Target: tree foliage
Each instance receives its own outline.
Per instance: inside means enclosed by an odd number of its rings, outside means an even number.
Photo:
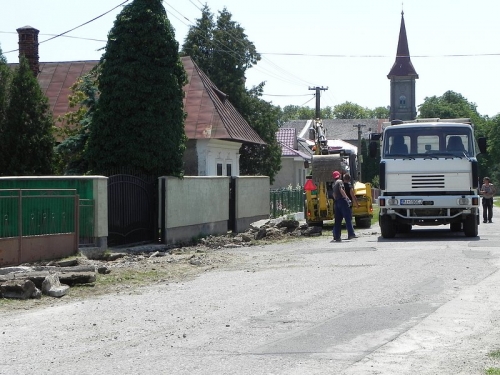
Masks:
[[[347,103],[340,104],[334,107],[327,106],[320,109],[320,119],[357,119],[366,118],[389,119],[389,109],[385,107],[377,107],[373,109],[364,108],[354,103],[346,102]],[[283,107],[280,118],[281,122],[283,123],[294,120],[308,120],[316,117],[315,109],[305,106],[288,105],[288,106]]]
[[[254,129],[266,143],[266,145],[247,144],[243,144],[240,150],[240,174],[245,175],[262,175],[269,176],[271,184],[272,184],[277,173],[281,167],[281,147],[278,142],[276,136],[278,129],[278,121],[280,114],[280,109],[261,99],[258,94],[257,88],[250,92],[256,94],[247,96],[244,109],[248,116],[248,121],[253,124]]]
[[[69,97],[69,107],[74,110],[67,113],[58,119],[62,126],[56,128],[55,134],[62,139],[61,143],[54,149],[57,157],[57,168],[58,173],[67,175],[80,174],[84,174],[90,169],[85,155],[89,134],[89,130],[97,105],[99,93],[97,86],[98,65],[90,73],[79,78],[76,83],[72,85],[71,89],[72,93]]]
[[[480,168],[480,173],[482,176],[489,175],[491,176],[495,174],[498,176],[498,167],[497,163],[492,163],[495,159],[495,152],[500,146],[500,139],[495,131],[500,130],[495,123],[495,119],[491,120],[489,118],[482,116],[478,113],[476,104],[468,101],[463,95],[452,91],[447,91],[441,96],[426,97],[421,105],[419,105],[419,118],[470,118],[474,126],[475,137],[487,136],[489,145],[489,155],[479,155],[478,159]]]
[[[91,170],[97,173],[105,173],[124,168],[146,174],[182,176],[183,167],[182,161],[186,139],[184,129],[183,90],[187,77],[178,54],[178,46],[173,29],[168,19],[161,0],[135,0],[130,4],[125,6],[116,19],[108,35],[108,40],[101,61],[101,72],[98,79],[100,93],[99,102],[93,117],[89,135],[87,156]]]
[[[388,107],[377,107],[372,110],[369,110],[369,118],[380,119],[389,119],[390,115],[390,108]]]
[[[334,118],[339,119],[358,119],[369,118],[370,116],[369,110],[357,104],[353,103],[347,101],[347,102],[334,106],[333,113]]]
[[[6,119],[6,113],[8,102],[10,81],[12,76],[11,71],[7,65],[7,60],[3,55],[1,47],[0,49],[0,139],[3,139],[3,136]],[[0,147],[0,173],[6,169],[8,160],[7,155],[4,155],[5,149],[4,147]]]
[[[190,56],[195,61],[202,71],[210,77],[215,49],[214,44],[213,32],[215,28],[214,16],[209,7],[205,4],[202,9],[202,17],[196,20],[196,25],[190,27],[182,47],[181,55]]]
[[[48,99],[43,93],[29,66],[28,59],[21,57],[19,66],[15,71],[9,89],[9,100],[5,113],[5,118],[2,133],[2,152],[4,161],[0,175],[44,175],[52,173],[52,163],[54,140],[52,133],[53,121],[52,114],[49,109]]]
[[[182,53],[191,57],[217,87],[227,95],[230,102],[248,123],[267,144],[266,146],[247,144],[242,145],[240,152],[240,174],[245,175],[268,175],[272,183],[276,174],[280,167],[280,161],[281,149],[276,139],[276,131],[278,127],[280,113],[279,108],[261,99],[264,82],[247,90],[245,86],[245,75],[247,70],[258,63],[261,57],[257,52],[256,47],[248,38],[243,27],[232,19],[232,14],[225,8],[219,12],[216,22],[207,4],[202,10],[202,15],[190,29],[183,45]]]

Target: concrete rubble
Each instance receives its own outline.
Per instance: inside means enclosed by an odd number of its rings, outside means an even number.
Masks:
[[[152,244],[121,249],[111,249],[107,251],[96,248],[80,248],[80,257],[34,264],[0,268],[0,298],[11,298],[18,299],[41,298],[42,294],[47,296],[59,298],[67,294],[73,285],[92,284],[96,282],[98,274],[108,274],[112,271],[109,266],[117,261],[124,262],[135,262],[146,257],[150,259],[183,253],[183,247],[194,246],[200,246],[213,249],[230,248],[259,244],[263,242],[280,240],[289,237],[312,236],[321,236],[322,231],[321,227],[309,227],[305,224],[293,219],[279,219],[275,220],[263,220],[253,223],[246,232],[234,234],[229,232],[224,235],[203,237],[197,244],[184,244],[176,246],[168,245]],[[192,256],[187,262],[194,266],[201,266],[200,257]]]

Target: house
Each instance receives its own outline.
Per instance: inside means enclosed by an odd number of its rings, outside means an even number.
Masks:
[[[285,188],[289,186],[295,187],[304,185],[307,169],[304,162],[310,162],[312,155],[312,151],[308,146],[305,139],[301,139],[297,137],[297,132],[295,128],[280,128],[276,134],[277,140],[281,147],[282,152],[281,161],[281,168],[277,174],[276,174],[274,182],[271,187],[273,189]]]
[[[341,140],[347,142],[356,147],[358,147],[358,139],[364,139],[368,140],[370,133],[376,132],[380,132],[382,128],[382,124],[388,120],[384,119],[323,119],[322,121],[327,140]],[[309,129],[312,124],[312,120],[292,120],[284,124],[283,127],[288,128],[293,128],[296,130],[298,139],[305,139],[312,142],[309,138]]]
[[[277,138],[282,146],[282,154],[281,158],[282,168],[277,174],[272,188],[282,188],[292,185],[293,187],[305,184],[305,176],[307,170],[304,166],[304,160],[311,160],[313,152],[311,150],[314,145],[314,139],[309,139],[309,130],[312,124],[312,120],[292,120],[284,124],[277,134]],[[349,149],[358,155],[359,139],[364,139],[368,141],[371,132],[381,132],[383,123],[388,120],[378,119],[324,119],[322,121],[328,143],[328,147],[333,150],[337,149]]]
[[[190,57],[182,57],[182,61],[188,77],[188,82],[184,87],[184,104],[187,115],[185,122],[185,132],[188,139],[187,148],[184,155],[185,175],[198,176],[212,176],[216,175],[235,176],[240,175],[239,164],[239,149],[243,143],[266,144],[261,138],[236,110],[226,95],[217,88],[195,63]],[[61,62],[39,62],[38,47],[38,30],[30,26],[26,26],[17,29],[19,37],[19,55],[26,56],[42,90],[48,98],[50,107],[55,119],[70,111],[69,102],[70,88],[77,80],[81,76],[86,74],[100,62],[98,60]],[[19,64],[8,64],[14,67]]]

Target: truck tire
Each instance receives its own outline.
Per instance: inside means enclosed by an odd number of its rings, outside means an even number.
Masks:
[[[394,238],[396,234],[396,228],[394,223],[392,219],[388,216],[386,215],[382,215],[384,216],[379,216],[379,222],[381,230],[382,237],[385,238]]]
[[[478,234],[478,221],[475,215],[471,214],[466,217],[463,223],[463,227],[464,233],[466,237],[476,237]]]
[[[367,217],[363,218],[355,218],[355,222],[356,228],[370,228],[371,226],[371,219],[370,217]]]
[[[397,227],[397,232],[400,233],[410,233],[412,229],[412,225],[408,224],[404,224],[400,223]]]

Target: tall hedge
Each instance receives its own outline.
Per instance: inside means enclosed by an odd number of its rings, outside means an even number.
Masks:
[[[32,71],[26,58],[22,57],[20,63],[13,76],[9,92],[9,101],[5,113],[5,118],[2,133],[2,155],[3,161],[0,175],[46,175],[52,173],[52,165],[54,141],[52,130],[54,123],[47,98],[43,93]]]
[[[185,148],[186,139],[184,130],[183,89],[187,77],[178,53],[178,46],[173,29],[168,19],[161,0],[134,0],[131,4],[127,5],[117,17],[108,35],[108,40],[101,61],[101,73],[98,79],[100,96],[90,129],[87,153],[87,157],[91,171],[95,173],[106,173],[110,171],[127,169],[146,174],[181,176],[183,170],[182,159]]]

